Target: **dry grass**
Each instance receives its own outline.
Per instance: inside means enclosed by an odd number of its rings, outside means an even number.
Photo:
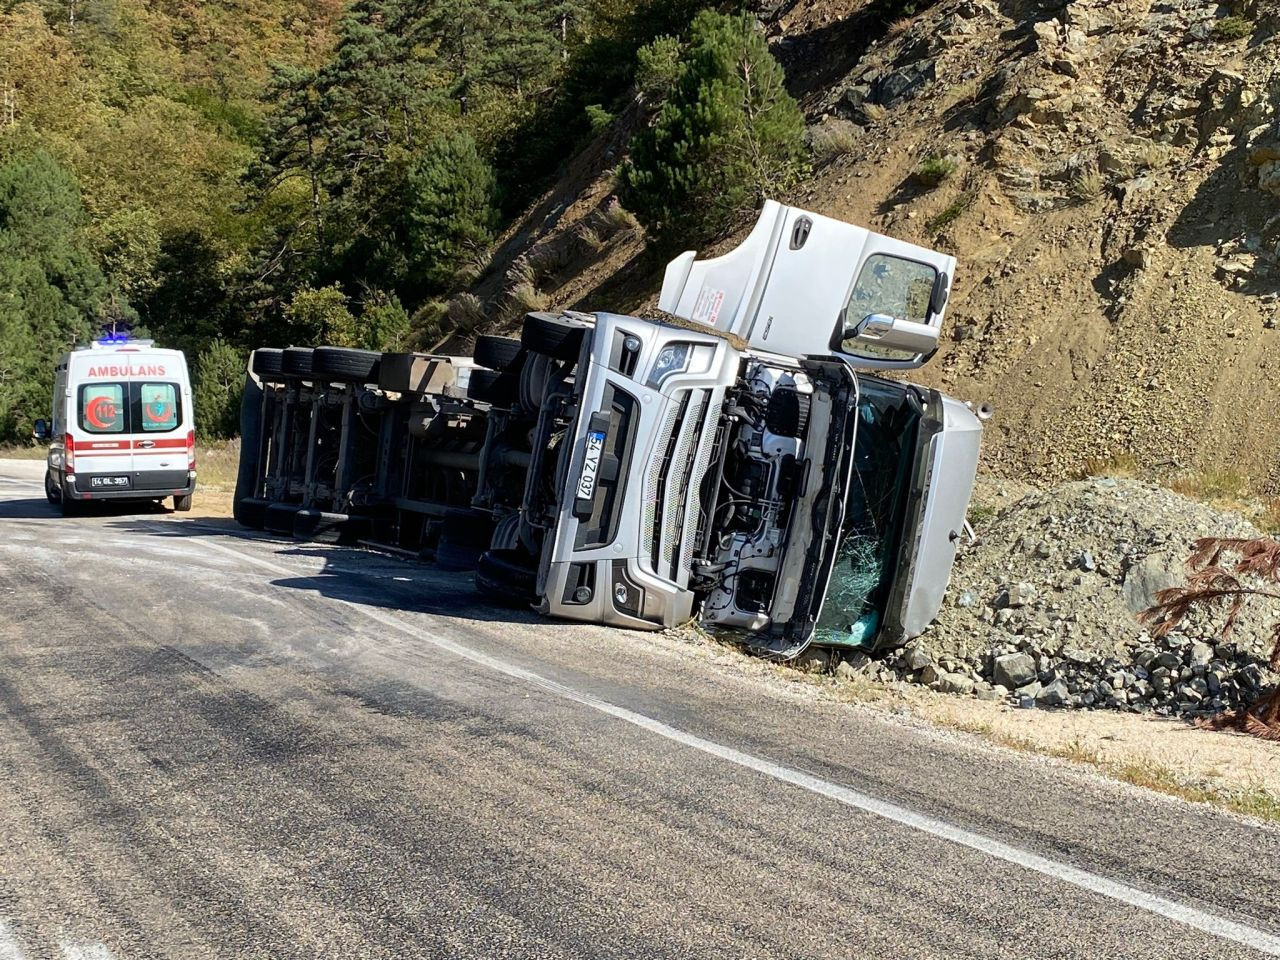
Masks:
[[[884,119],[888,113],[888,109],[882,105],[870,102],[864,102],[860,107],[861,112],[866,119],[871,122],[878,122]]]
[[[1101,457],[1087,458],[1079,475],[1082,478],[1098,477],[1103,476],[1133,478],[1138,476],[1141,472],[1141,465],[1135,456],[1127,450]]]
[[[47,446],[37,444],[35,445],[27,445],[4,447],[0,447],[0,459],[42,460],[46,458]]]
[[[946,92],[947,100],[954,106],[974,101],[982,90],[981,85],[976,78],[950,86]]]
[[[616,199],[611,199],[600,212],[600,232],[605,236],[611,238],[615,235],[625,233],[632,234],[641,232],[642,228],[637,218]]]
[[[214,441],[197,444],[197,460],[198,482],[202,487],[229,491],[234,489],[238,467],[240,451],[240,440]]]
[[[452,298],[446,306],[446,316],[453,329],[463,332],[472,330],[485,323],[487,318],[483,302],[476,295],[469,293],[461,293]]]
[[[912,18],[908,17],[903,17],[891,22],[886,29],[886,36],[891,39],[899,37],[906,33],[910,28],[913,22]]]
[[[983,721],[960,720],[947,723],[950,728],[973,735],[1011,750],[1048,757],[1089,766],[1122,782],[1184,800],[1223,808],[1245,815],[1280,823],[1280,798],[1258,785],[1241,788],[1223,787],[1183,776],[1173,770],[1152,761],[1110,761],[1077,738],[1065,744],[1043,746],[1020,737],[997,733],[990,724]]]
[[[810,148],[816,160],[820,162],[829,162],[852,153],[856,147],[858,139],[856,126],[848,121],[833,120],[811,127],[809,131]]]
[[[1105,182],[1100,171],[1095,168],[1090,168],[1082,171],[1069,182],[1068,189],[1068,194],[1072,200],[1078,203],[1086,203],[1098,197],[1102,192]]]
[[[1212,467],[1201,470],[1184,472],[1176,475],[1167,482],[1168,488],[1180,494],[1196,499],[1226,506],[1237,506],[1253,501],[1254,493],[1250,479],[1231,468]]]

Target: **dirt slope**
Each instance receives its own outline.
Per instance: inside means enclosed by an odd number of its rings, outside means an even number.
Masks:
[[[840,144],[797,194],[782,199],[913,241],[948,248],[961,258],[945,348],[919,379],[966,399],[994,401],[999,412],[985,446],[986,467],[999,474],[1045,480],[1079,475],[1092,460],[1132,456],[1156,475],[1226,464],[1271,490],[1280,489],[1272,382],[1280,365],[1280,333],[1277,329],[1280,148],[1274,117],[1278,47],[1268,18],[1227,19],[1228,9],[1204,0],[1078,0],[1072,3],[1019,0],[946,0],[886,29],[865,0],[799,0],[763,12],[771,42],[819,139],[836,130]],[[634,309],[656,294],[661,266],[645,259],[637,233],[623,228],[538,282],[551,305]],[[612,173],[627,139],[616,134],[594,144],[568,167],[570,176],[533,208],[535,218],[515,225],[487,283],[492,297],[518,248],[598,223],[610,200]],[[918,187],[912,175],[930,154],[948,157],[956,170],[935,190]]]

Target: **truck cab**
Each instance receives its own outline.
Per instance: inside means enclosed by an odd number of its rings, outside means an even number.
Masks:
[[[51,422],[37,421],[36,435],[49,441],[45,486],[47,499],[69,515],[90,502],[101,500],[158,501],[172,496],[175,510],[190,510],[196,482],[194,415],[190,380],[185,357],[180,351],[156,348],[148,340],[108,339],[62,354],[55,367]]]

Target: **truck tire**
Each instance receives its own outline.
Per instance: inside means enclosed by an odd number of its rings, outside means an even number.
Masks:
[[[519,403],[526,416],[536,419],[546,390],[556,366],[555,360],[545,354],[531,353],[519,371]]]
[[[237,522],[252,529],[262,530],[267,502],[262,500],[254,501],[250,500],[257,491],[263,472],[260,461],[262,433],[261,411],[263,400],[263,391],[254,377],[246,374],[240,409],[240,431],[241,441],[233,503],[233,515]],[[245,507],[242,504],[255,502],[262,505]],[[264,351],[256,351],[254,355],[255,366],[258,356]],[[282,351],[276,351],[277,361]]]
[[[477,337],[473,353],[475,362],[482,366],[495,371],[504,371],[513,368],[521,358],[523,348],[520,340],[515,338],[482,335]]]
[[[283,350],[276,348],[261,348],[254,351],[250,363],[251,371],[260,378],[269,380],[282,372],[282,360]]]
[[[476,569],[475,582],[478,591],[487,601],[501,606],[528,607],[537,601],[536,581],[537,574],[526,554],[520,550],[489,550],[481,555]]]
[[[174,508],[175,512],[188,512],[192,509],[193,494],[185,494],[183,495],[177,495],[173,497]]]
[[[467,396],[474,401],[502,408],[509,408],[517,402],[519,395],[519,380],[514,374],[507,372],[500,372],[478,368],[472,368],[467,388]]]
[[[263,526],[267,531],[292,537],[294,526],[294,516],[300,509],[299,504],[281,503],[270,503],[265,510]]]
[[[329,381],[357,383],[361,384],[377,382],[381,353],[367,350],[324,346],[315,348],[312,359],[312,372],[318,377],[322,377]]]
[[[590,325],[584,321],[555,314],[538,312],[526,314],[521,333],[521,344],[530,351],[545,354],[567,362],[576,361],[585,335]]]
[[[235,520],[244,527],[255,530],[263,530],[267,512],[270,502],[262,499],[246,497],[242,499],[236,499],[233,504],[233,515]]]
[[[281,367],[281,372],[286,375],[302,378],[309,378],[313,370],[313,348],[289,347],[282,350]]]

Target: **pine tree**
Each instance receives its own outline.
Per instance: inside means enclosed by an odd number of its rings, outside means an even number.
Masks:
[[[735,215],[755,204],[765,192],[785,190],[798,174],[803,154],[804,121],[801,112],[785,88],[782,70],[770,53],[754,20],[748,16],[731,17],[704,10],[694,19],[679,78],[670,98],[663,106],[653,126],[634,139],[631,162],[623,173],[630,204],[661,241],[689,244],[707,239],[724,229]]]
[[[86,216],[75,181],[49,154],[41,151],[17,155],[0,164],[0,344],[5,345],[0,357],[0,436],[12,441],[27,436],[36,417],[48,416],[54,359],[58,353],[90,337],[94,319],[105,310],[113,297],[107,281],[89,253],[83,237]]]
[[[245,380],[246,356],[220,338],[214,340],[200,352],[195,364],[193,389],[196,427],[199,434],[207,438],[225,438],[235,436],[239,430],[239,408]]]
[[[416,159],[410,171],[404,199],[406,224],[406,249],[412,257],[411,275],[422,289],[448,289],[464,259],[491,244],[497,222],[494,175],[489,165],[480,155],[474,140],[468,133],[458,133],[437,139]]]

